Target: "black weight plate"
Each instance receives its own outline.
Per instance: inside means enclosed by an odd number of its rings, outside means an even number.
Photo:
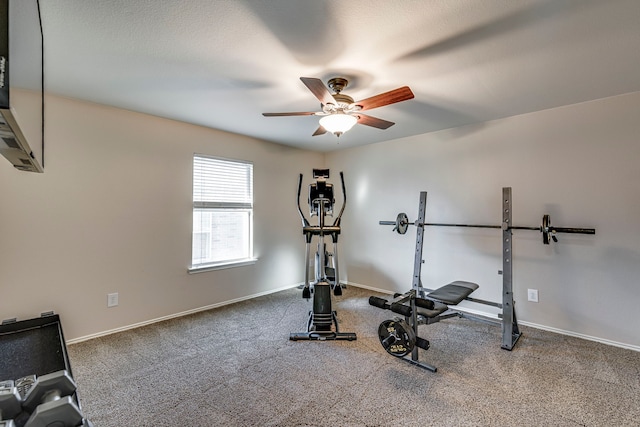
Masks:
[[[406,233],[409,225],[408,216],[404,213],[400,213],[397,215],[396,222],[395,231],[397,231],[397,233],[402,235]]]
[[[541,230],[543,235],[543,244],[548,245],[550,242],[550,237],[551,233],[550,228],[550,215],[547,214],[543,215]]]
[[[398,357],[403,357],[410,353],[415,346],[416,340],[416,336],[412,328],[408,325],[406,321],[399,319],[395,319],[391,320],[385,320],[379,325],[378,332],[379,338],[381,343],[387,352],[392,355]]]

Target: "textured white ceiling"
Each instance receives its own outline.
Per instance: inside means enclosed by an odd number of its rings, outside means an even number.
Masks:
[[[346,148],[521,114],[640,90],[640,0],[330,0],[41,0],[44,37],[46,87],[51,93],[160,116],[294,146],[322,151]],[[330,134],[313,137],[318,117],[262,117],[261,112],[318,111],[320,104],[298,78],[302,76],[326,79],[337,75],[352,77],[352,84],[344,92],[358,100],[408,84],[416,95],[412,100],[370,111],[370,115],[397,123],[386,131],[359,125],[338,139]]]

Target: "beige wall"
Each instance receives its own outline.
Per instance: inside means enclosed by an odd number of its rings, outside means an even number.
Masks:
[[[27,319],[50,309],[61,315],[67,340],[87,336],[219,303],[296,285],[303,280],[304,243],[294,202],[297,176],[323,164],[323,155],[169,120],[52,96],[47,98],[46,121],[45,174],[31,174],[14,170],[9,162],[0,158],[0,319],[12,318]],[[255,186],[255,255],[260,259],[255,265],[195,274],[187,274],[191,253],[191,193],[192,155],[198,153],[253,161]],[[107,308],[107,293],[119,292],[119,307]]]
[[[612,98],[337,152],[327,155],[327,167],[345,170],[352,200],[344,216],[343,257],[343,278],[353,283],[393,291],[405,291],[411,287],[415,241],[415,227],[403,236],[392,233],[391,228],[378,225],[378,220],[395,220],[397,212],[406,212],[412,221],[417,217],[419,191],[428,191],[427,221],[501,224],[501,187],[513,187],[514,225],[539,225],[544,213],[549,213],[555,226],[596,227],[596,236],[559,235],[559,244],[542,246],[540,232],[515,231],[514,248],[514,291],[518,319],[548,328],[640,349],[640,331],[637,313],[640,306],[640,139],[640,93]],[[426,231],[422,279],[425,286],[432,288],[457,280],[474,281],[482,286],[475,294],[480,298],[501,301],[501,233],[496,230],[430,228]],[[527,302],[527,288],[539,289],[540,303]],[[486,306],[467,306],[489,312]]]

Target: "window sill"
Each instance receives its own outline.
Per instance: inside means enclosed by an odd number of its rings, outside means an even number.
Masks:
[[[207,264],[196,266],[192,266],[188,268],[188,273],[192,274],[210,271],[225,269],[238,267],[251,265],[255,264],[259,260],[256,258],[250,258],[248,259],[218,263]]]

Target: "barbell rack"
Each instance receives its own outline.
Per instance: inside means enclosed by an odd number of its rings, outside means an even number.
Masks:
[[[479,315],[458,312],[458,316],[502,324],[502,340],[501,349],[512,350],[521,335],[517,320],[513,295],[513,246],[512,242],[513,230],[523,230],[538,231],[543,234],[543,244],[549,244],[550,240],[557,242],[556,233],[595,234],[595,228],[554,227],[548,214],[543,215],[541,226],[512,226],[512,187],[502,187],[502,220],[501,225],[446,223],[432,223],[426,222],[426,211],[427,191],[420,192],[418,219],[411,223],[405,213],[399,213],[395,221],[379,221],[379,225],[395,225],[394,230],[400,234],[405,234],[409,225],[417,226],[416,245],[412,289],[418,297],[424,298],[430,289],[424,288],[421,282],[422,252],[425,226],[497,229],[502,229],[502,268],[499,272],[502,276],[502,303],[468,297],[464,299],[477,303],[493,306],[501,309],[503,313],[497,314],[500,320]],[[409,322],[417,334],[417,320],[414,308],[412,317]],[[419,364],[417,347],[412,350],[411,359],[415,364]]]

